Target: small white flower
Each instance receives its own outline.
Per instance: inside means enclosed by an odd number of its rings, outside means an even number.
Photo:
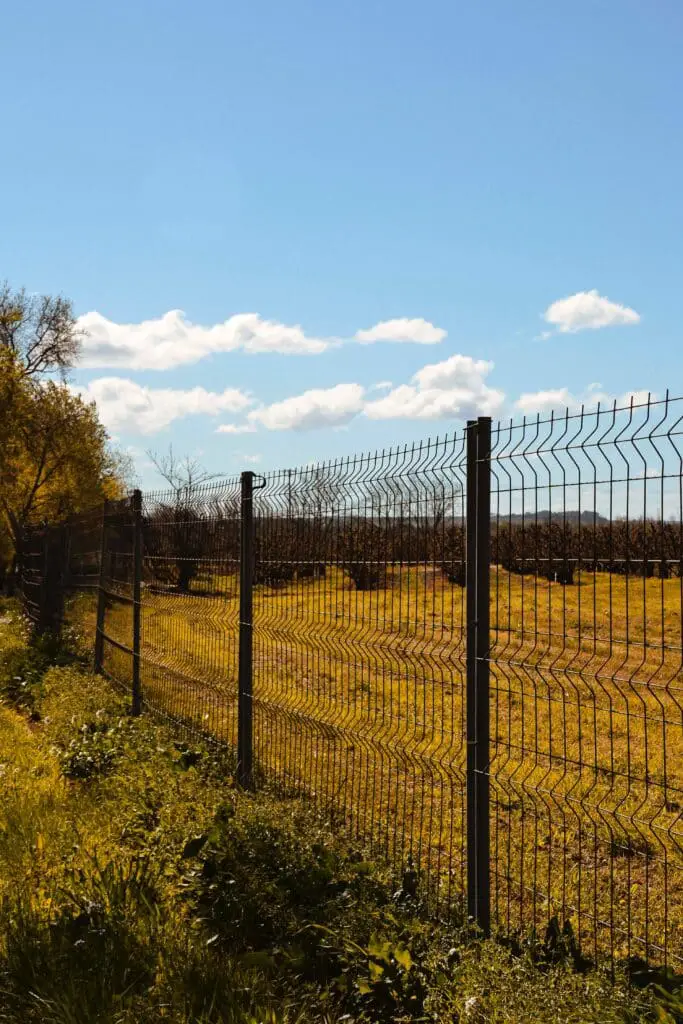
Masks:
[[[464,1008],[464,1015],[465,1019],[470,1020],[474,1019],[479,1009],[479,1002],[476,996],[472,996],[465,1001]]]

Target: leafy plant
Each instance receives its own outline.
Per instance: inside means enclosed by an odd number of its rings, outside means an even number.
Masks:
[[[47,633],[34,639],[33,643],[12,646],[4,652],[0,668],[0,698],[6,703],[17,708],[35,712],[41,689],[43,676],[49,667],[70,664],[75,660],[67,642],[61,637],[51,633]]]
[[[112,771],[121,755],[123,725],[123,719],[113,726],[106,721],[90,722],[82,725],[76,738],[71,741],[66,751],[62,753],[60,760],[62,774],[67,778],[84,780],[104,775]]]
[[[631,984],[637,989],[647,989],[655,998],[655,1005],[646,1019],[659,1024],[683,1024],[683,974],[675,972],[670,966],[653,968],[639,957],[632,957],[628,965]]]
[[[403,929],[400,938],[398,922],[390,915],[386,917],[383,924],[393,926],[393,934],[373,932],[365,946],[322,926],[321,947],[334,955],[338,965],[338,973],[331,983],[347,1011],[365,1015],[373,1021],[392,1021],[404,1018],[415,1020],[424,1019],[432,972],[426,965],[424,944],[420,943],[420,927]]]

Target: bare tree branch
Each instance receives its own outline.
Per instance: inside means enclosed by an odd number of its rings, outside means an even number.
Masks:
[[[210,481],[219,478],[221,474],[211,473],[205,469],[197,459],[188,455],[178,459],[173,450],[171,443],[167,453],[159,453],[147,449],[146,454],[160,475],[176,493],[178,499],[182,496],[186,499],[191,498],[197,488]]]
[[[14,292],[6,281],[0,284],[0,348],[5,348],[16,358],[24,376],[37,378],[47,373],[58,371],[63,378],[74,365],[79,355],[83,332],[77,328],[71,302],[62,296],[30,295],[23,289]]]

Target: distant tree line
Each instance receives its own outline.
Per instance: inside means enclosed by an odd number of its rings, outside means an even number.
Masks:
[[[571,584],[576,570],[666,578],[679,574],[683,551],[683,524],[679,522],[664,522],[652,519],[638,520],[617,519],[612,521],[603,520],[593,525],[570,525],[552,521],[539,524],[533,522],[526,525],[498,524],[493,536],[492,561],[512,573],[534,573],[562,583]]]
[[[361,591],[384,587],[390,570],[425,564],[435,567],[451,584],[465,585],[466,533],[461,519],[342,516],[255,516],[255,584],[276,587],[296,580],[321,578],[332,564],[343,570],[352,586]],[[510,573],[536,575],[564,585],[573,585],[577,570],[665,578],[679,575],[683,549],[683,524],[653,520],[601,520],[595,523],[546,521],[529,523],[500,520],[492,522],[491,561]],[[239,572],[240,542],[239,502],[227,503],[180,500],[158,506],[144,518],[145,569],[148,580],[187,594],[203,571],[207,576]]]

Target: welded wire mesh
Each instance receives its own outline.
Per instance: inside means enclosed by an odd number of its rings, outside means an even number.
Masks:
[[[492,501],[491,638],[490,659],[493,913],[505,932],[544,928],[550,918],[571,922],[583,950],[595,956],[646,956],[680,963],[683,950],[682,806],[683,802],[683,668],[681,635],[683,526],[681,445],[683,401],[668,400],[539,417],[494,428],[490,462]]]
[[[126,692],[130,692],[132,684],[133,641],[134,565],[134,516],[132,499],[128,498],[115,502],[106,502],[100,524],[101,561],[99,567],[100,573],[97,585],[98,607],[96,626],[96,667],[116,683]]]
[[[62,582],[64,589],[63,612],[65,623],[72,628],[73,635],[84,651],[95,644],[97,633],[96,616],[102,552],[103,526],[108,509],[112,503],[70,518],[64,530],[65,536]]]
[[[41,612],[45,599],[46,571],[46,530],[43,526],[24,531],[20,553],[19,572],[19,585],[24,612],[34,627],[39,627],[41,619]]]
[[[144,704],[157,712],[182,722],[188,730],[211,736],[234,747],[237,740],[237,667],[239,611],[239,542],[240,528],[239,477],[194,488],[171,490],[144,495],[142,510],[142,550],[141,686]]]
[[[299,470],[272,474],[255,494],[256,590],[254,601],[254,655],[255,749],[258,762],[286,788],[304,789],[354,831],[370,840],[396,863],[420,865],[422,889],[439,909],[454,902],[463,892],[464,716],[464,434],[449,438]]]
[[[479,470],[490,474],[491,558],[479,584],[490,588],[489,691],[490,870],[492,927],[509,936],[540,936],[551,920],[572,925],[564,940],[595,959],[639,956],[680,966],[683,959],[683,633],[683,511],[682,400],[665,399],[493,425],[491,452],[479,456]],[[468,468],[468,428],[444,438],[256,478],[253,503],[253,743],[257,769],[285,793],[304,794],[397,866],[417,872],[419,888],[437,914],[462,907],[467,885],[467,732],[466,728]],[[224,482],[145,495],[138,520],[130,498],[72,521],[67,532],[67,565],[62,585],[90,595],[85,628],[100,646],[102,670],[129,691],[133,681],[136,529],[142,532],[140,678],[144,707],[233,748],[237,746],[240,613],[240,479]],[[23,590],[27,609],[35,613],[46,600],[49,545],[44,531],[35,531],[23,552]]]

